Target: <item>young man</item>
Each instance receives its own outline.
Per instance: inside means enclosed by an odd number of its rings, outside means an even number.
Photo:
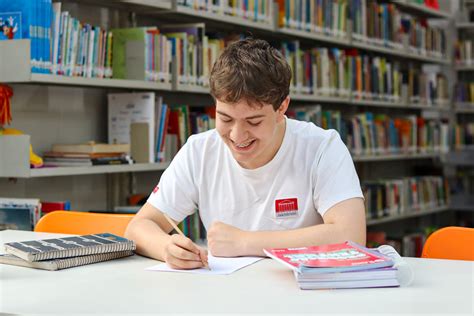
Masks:
[[[190,137],[163,174],[157,186],[145,204],[128,226],[126,236],[136,241],[139,254],[165,261],[174,268],[189,269],[201,267],[207,260],[207,252],[184,236],[167,234],[173,229],[162,213],[166,214],[178,223],[197,210],[207,231],[208,250],[215,256],[264,255],[261,249],[272,247],[294,247],[342,242],[348,239],[365,245],[365,212],[360,184],[350,154],[336,131],[322,129],[311,123],[292,120],[285,117],[289,102],[290,67],[280,53],[265,41],[253,39],[245,39],[229,45],[214,65],[210,79],[211,93],[216,103],[216,129]]]

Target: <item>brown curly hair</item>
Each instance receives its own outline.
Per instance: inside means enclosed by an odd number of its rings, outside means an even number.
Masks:
[[[289,94],[289,87],[291,79],[291,71],[290,67],[281,53],[270,45],[267,41],[251,38],[247,38],[235,42],[229,45],[219,57],[213,66],[210,77],[210,91],[214,99],[225,103],[234,104],[242,100],[246,101],[251,105],[258,105],[271,104],[276,111],[284,100]]]

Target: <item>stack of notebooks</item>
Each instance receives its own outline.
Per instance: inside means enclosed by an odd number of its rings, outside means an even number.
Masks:
[[[397,279],[397,269],[394,265],[394,261],[389,257],[376,250],[366,248],[350,241],[344,243],[296,248],[282,248],[264,249],[264,252],[270,257],[292,269],[300,288],[305,290],[320,289],[361,288],[386,287],[396,287],[400,285]]]
[[[0,263],[53,271],[78,266],[100,262],[131,256],[136,248],[134,241],[108,233],[95,234],[49,239],[4,243],[6,254],[0,254]]]

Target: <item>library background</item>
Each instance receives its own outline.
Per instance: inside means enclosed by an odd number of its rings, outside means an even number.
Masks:
[[[224,47],[234,40],[248,36],[265,39],[280,50],[292,67],[291,102],[287,117],[311,121],[324,128],[337,130],[352,154],[365,196],[369,245],[392,244],[405,256],[420,256],[425,237],[436,228],[452,225],[473,227],[474,201],[474,63],[472,52],[474,28],[474,1],[424,0],[383,1],[379,0],[134,0],[100,1],[70,0],[59,2],[48,0],[2,1],[0,6],[0,229],[32,229],[42,214],[59,209],[94,212],[135,213],[157,183],[173,156],[190,135],[214,128],[214,105],[209,93],[208,77],[213,63]],[[195,215],[179,225],[193,239],[205,238],[205,231]]]

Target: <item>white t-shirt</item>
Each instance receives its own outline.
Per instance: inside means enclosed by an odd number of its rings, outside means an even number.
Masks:
[[[212,130],[191,136],[175,157],[163,174],[158,185],[148,199],[149,203],[175,220],[180,221],[197,210],[206,229],[215,221],[220,221],[244,230],[285,230],[305,227],[323,223],[322,217],[326,211],[336,204],[350,198],[363,197],[358,177],[348,150],[335,130],[324,130],[311,123],[287,119],[284,138],[280,148],[272,160],[262,167],[255,169],[245,169],[238,164],[216,130]]]

